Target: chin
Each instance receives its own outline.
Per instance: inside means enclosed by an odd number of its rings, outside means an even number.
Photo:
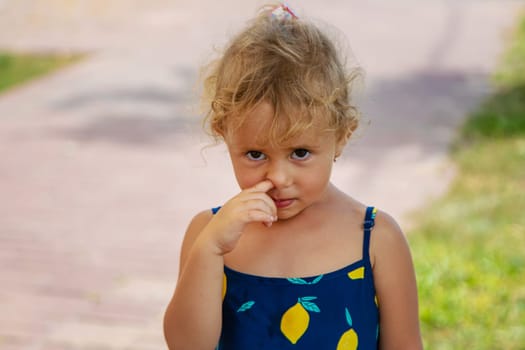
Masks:
[[[278,220],[287,220],[292,219],[298,216],[303,212],[304,208],[303,208],[299,210],[278,210],[277,214]]]

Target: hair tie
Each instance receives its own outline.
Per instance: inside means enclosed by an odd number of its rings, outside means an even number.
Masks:
[[[276,19],[279,20],[287,20],[296,19],[298,18],[294,11],[285,3],[284,2],[279,5],[271,12],[271,16]]]

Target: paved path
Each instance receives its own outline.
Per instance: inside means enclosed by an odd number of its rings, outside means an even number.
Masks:
[[[253,1],[189,2],[160,0],[58,1],[0,0],[0,47],[25,50],[91,51],[90,58],[75,66],[0,96],[0,339],[0,349],[164,349],[161,327],[162,315],[176,280],[178,250],[183,230],[194,212],[218,204],[237,191],[223,146],[201,150],[209,141],[200,131],[194,86],[200,65],[210,57],[212,44],[222,42],[257,8]],[[446,189],[452,172],[446,160],[446,148],[463,116],[488,90],[487,77],[501,51],[503,37],[521,3],[508,1],[399,1],[394,4],[365,3],[358,1],[332,1],[330,7],[311,0],[301,2],[297,12],[324,19],[341,28],[350,40],[356,56],[367,71],[366,85],[361,98],[367,123],[336,166],[333,181],[358,198],[386,209],[408,226],[411,211]]]

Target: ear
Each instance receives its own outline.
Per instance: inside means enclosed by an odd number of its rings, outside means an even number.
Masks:
[[[338,158],[342,153],[344,148],[348,142],[352,134],[352,131],[348,131],[348,132],[341,136],[339,138],[336,142],[335,158]]]

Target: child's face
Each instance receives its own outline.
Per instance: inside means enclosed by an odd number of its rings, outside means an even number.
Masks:
[[[284,146],[274,146],[260,140],[268,140],[269,129],[273,115],[273,107],[268,103],[261,103],[258,107],[251,111],[243,125],[232,134],[224,138],[228,147],[236,177],[241,189],[249,188],[262,181],[269,180],[275,185],[268,193],[276,203],[278,219],[289,219],[300,213],[306,208],[324,199],[328,186],[334,159],[341,151],[344,146],[344,141],[337,142],[334,131],[325,131],[323,127],[313,127],[307,130]]]

